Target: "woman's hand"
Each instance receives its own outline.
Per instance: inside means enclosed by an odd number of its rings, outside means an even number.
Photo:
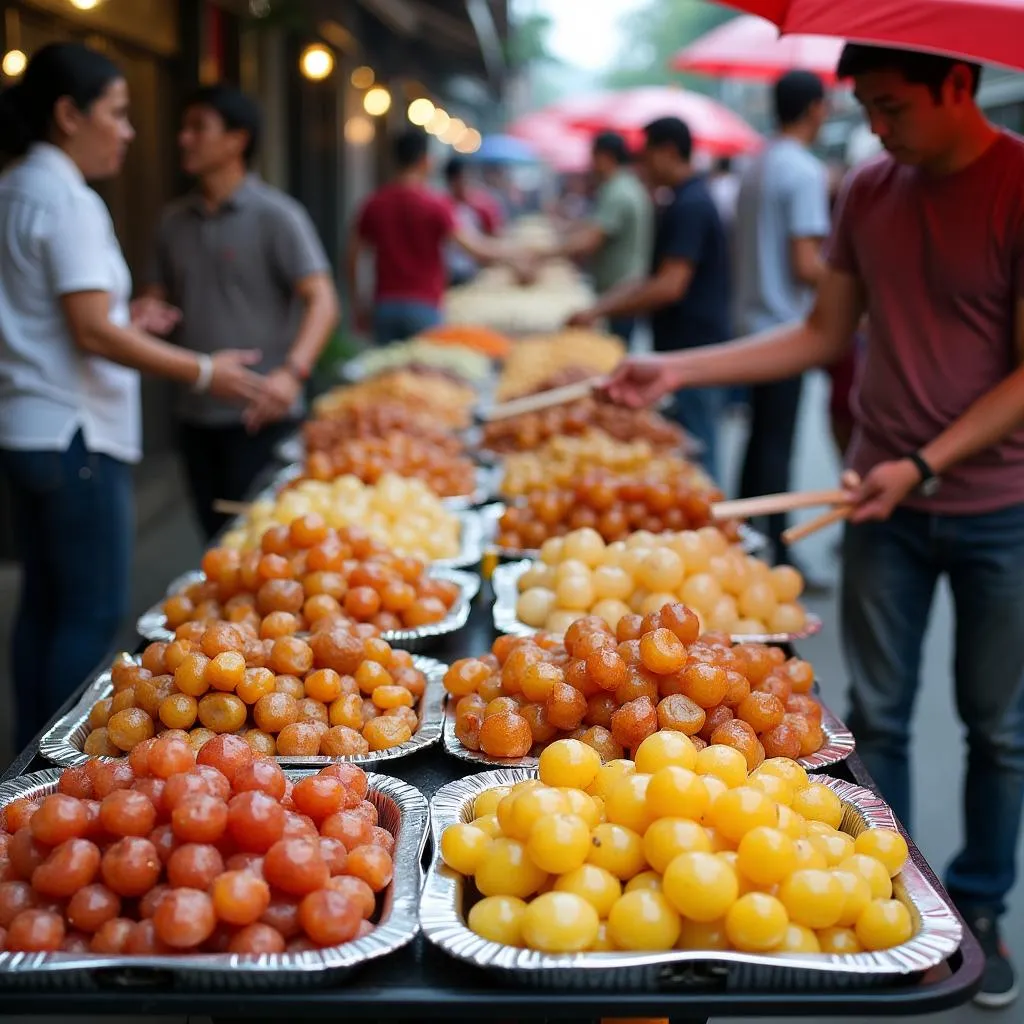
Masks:
[[[261,395],[246,408],[243,418],[244,426],[251,433],[255,433],[267,425],[284,419],[289,413],[301,393],[301,385],[295,376],[286,368],[279,368],[268,374],[263,380],[263,390]]]
[[[131,326],[161,338],[167,335],[181,322],[182,314],[180,309],[153,297],[143,297],[133,301],[130,306]]]

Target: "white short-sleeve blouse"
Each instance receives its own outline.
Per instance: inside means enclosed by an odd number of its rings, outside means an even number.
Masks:
[[[36,144],[25,158],[0,176],[0,447],[17,450],[65,450],[80,429],[87,449],[133,463],[142,455],[138,372],[82,351],[74,342],[61,308],[60,296],[83,291],[104,291],[110,295],[110,319],[118,325],[128,325],[131,279],[106,206],[65,152],[49,144]]]

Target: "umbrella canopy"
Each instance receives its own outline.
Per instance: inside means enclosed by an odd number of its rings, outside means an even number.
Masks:
[[[794,35],[780,36],[776,25],[760,17],[747,15],[734,18],[701,37],[677,53],[670,64],[674,70],[723,77],[771,81],[790,70],[799,69],[813,72],[831,86],[836,82],[836,68],[844,43],[835,37],[815,35]]]
[[[529,143],[543,159],[557,170],[564,173],[584,172],[589,166],[591,157],[592,135],[571,129],[564,121],[545,113],[541,112],[525,115],[513,122],[508,129],[509,134]]]
[[[564,120],[577,130],[594,132],[604,130],[618,131],[636,145],[644,127],[656,119],[673,116],[685,121],[692,134],[695,147],[718,156],[755,152],[763,142],[762,137],[738,115],[723,105],[704,95],[670,87],[640,87],[624,91],[600,93],[568,100],[547,109],[549,114]]]
[[[477,162],[499,164],[525,164],[537,162],[538,155],[534,148],[529,142],[511,135],[496,134],[484,136],[479,148],[471,157]]]
[[[974,61],[1024,69],[1024,49],[1019,42],[1024,35],[1024,2],[1020,0],[859,0],[848,2],[836,0],[729,0],[730,5],[768,19],[780,27],[783,33],[802,33],[828,35],[869,43],[937,52]]]

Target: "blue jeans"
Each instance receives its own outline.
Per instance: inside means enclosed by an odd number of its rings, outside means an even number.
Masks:
[[[725,407],[726,390],[718,387],[685,389],[676,393],[664,414],[678,423],[703,446],[703,451],[696,459],[716,481],[720,479],[718,459],[718,429],[720,419]]]
[[[373,319],[374,342],[378,345],[386,345],[394,342],[407,340],[427,329],[439,325],[443,318],[439,308],[428,303],[408,300],[384,300],[378,302],[374,308]]]
[[[110,655],[121,622],[127,613],[134,528],[132,476],[130,466],[108,456],[87,451],[79,431],[65,452],[0,450],[0,466],[9,483],[14,524],[22,568],[21,594],[14,631],[12,655],[15,697],[17,704],[16,743],[22,750],[76,687]]]
[[[844,542],[842,601],[843,644],[851,679],[851,725],[860,755],[898,817],[909,825],[911,807],[908,754],[911,717],[919,683],[923,639],[935,588],[941,574],[948,576],[955,608],[955,694],[958,713],[966,728],[967,767],[963,796],[964,842],[945,875],[948,891],[962,907],[1001,914],[1016,874],[1015,856],[1024,791],[1024,505],[975,516],[936,516],[899,508],[889,522],[847,526]]]
[[[622,340],[629,348],[637,323],[637,318],[632,316],[610,317],[607,325],[610,333]]]

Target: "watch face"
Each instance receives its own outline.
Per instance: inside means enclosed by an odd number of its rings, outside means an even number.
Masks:
[[[920,487],[921,493],[926,497],[934,496],[940,488],[941,481],[939,477],[933,476],[923,482]]]

